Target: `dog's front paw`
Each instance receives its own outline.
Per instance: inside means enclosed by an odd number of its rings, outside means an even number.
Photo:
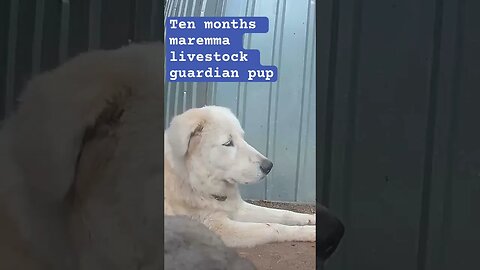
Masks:
[[[305,226],[300,226],[299,228],[298,237],[299,237],[298,241],[311,242],[316,242],[316,226],[312,225],[309,225]]]

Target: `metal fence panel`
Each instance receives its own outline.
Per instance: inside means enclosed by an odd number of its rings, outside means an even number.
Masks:
[[[269,32],[264,34],[245,34],[244,47],[261,50],[261,63],[265,65],[275,64],[279,70],[279,80],[274,83],[169,83],[165,107],[167,111],[165,121],[169,122],[173,116],[188,108],[212,104],[228,107],[237,115],[245,130],[247,140],[257,149],[268,156],[274,163],[274,169],[263,184],[242,187],[242,192],[245,197],[251,199],[264,199],[282,201],[315,202],[316,129],[315,98],[315,1],[306,0],[270,1],[240,0],[242,1],[204,0],[197,8],[204,8],[200,14],[206,16],[267,16],[270,22]],[[167,1],[167,16],[183,16],[185,8],[194,5],[195,1],[174,1]]]
[[[109,49],[118,48],[131,42],[144,41],[163,40],[164,1],[152,0],[91,0],[87,1],[67,0],[58,1],[48,0],[31,1],[27,0],[6,0],[0,2],[0,121],[15,108],[17,99],[26,82],[34,75],[54,67],[71,57],[92,49]]]
[[[321,116],[318,147],[323,149],[319,181],[323,191],[320,197],[346,223],[346,235],[339,250],[328,264],[327,269],[387,269],[392,270],[415,269],[419,270],[478,269],[478,247],[480,243],[480,173],[480,129],[476,124],[480,109],[480,67],[479,1],[471,0],[389,0],[383,1],[329,0],[320,2],[319,13],[319,84],[318,93],[322,98],[317,107]]]

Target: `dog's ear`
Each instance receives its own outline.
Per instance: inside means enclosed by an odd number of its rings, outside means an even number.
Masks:
[[[166,131],[167,139],[172,154],[179,158],[184,157],[190,149],[196,145],[199,141],[203,130],[205,125],[205,121],[197,117],[193,117],[187,113],[184,113],[173,118],[169,128]]]

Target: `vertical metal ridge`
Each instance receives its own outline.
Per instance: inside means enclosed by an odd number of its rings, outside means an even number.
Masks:
[[[203,17],[205,16],[206,7],[207,3],[207,0],[203,0],[200,13],[200,16]]]
[[[192,5],[192,7],[190,16],[194,16],[194,14],[196,3],[197,0],[193,0]]]
[[[237,118],[241,118],[241,112],[240,107],[242,95],[242,91],[241,88],[242,84],[241,82],[237,82],[236,85],[236,104],[235,113],[237,117]],[[245,10],[244,12],[244,16],[247,16],[248,12],[248,8],[250,0],[246,0]],[[243,45],[243,39],[242,42],[242,48],[244,48]],[[245,33],[244,36],[246,35]]]
[[[450,100],[452,109],[449,124],[449,128],[447,138],[447,173],[444,190],[443,199],[443,218],[441,226],[440,253],[439,257],[440,261],[438,265],[445,265],[445,260],[448,255],[448,246],[452,231],[453,191],[453,170],[455,163],[455,152],[458,133],[459,105],[461,85],[461,69],[464,57],[463,49],[465,20],[465,0],[458,0],[457,5],[456,36],[455,49],[454,47],[455,56],[452,71],[453,69],[452,84],[450,88],[451,96]]]
[[[42,53],[43,29],[44,16],[45,12],[45,0],[37,0],[36,3],[35,8],[34,31],[33,35],[32,54],[32,75],[36,74],[40,72],[41,59]]]
[[[222,0],[221,3],[222,1],[220,16],[224,17],[225,15],[226,10],[225,8],[227,0]]]
[[[167,6],[168,4],[168,6],[165,11],[166,13],[166,14],[165,18],[172,15],[173,4],[173,0],[167,0],[168,2]]]
[[[165,0],[164,13],[165,16],[163,17],[166,19],[169,13],[169,11],[168,13],[171,3],[171,1],[169,0]]]
[[[197,82],[193,82],[192,87],[192,108],[197,107],[197,92],[198,84]]]
[[[211,98],[210,104],[213,105],[215,105],[215,102],[216,94],[218,86],[216,82],[214,82],[213,84],[212,82]]]
[[[69,36],[70,13],[70,0],[62,0],[61,9],[61,23],[60,27],[59,48],[59,62],[60,64],[64,62],[67,58],[68,54]]]
[[[223,9],[226,0],[217,0],[215,7],[215,10],[214,15],[223,17],[224,16]],[[216,98],[218,87],[218,82],[213,82],[211,88],[211,99],[210,104],[215,105],[216,103]],[[220,5],[220,10],[219,8]]]
[[[273,131],[271,143],[275,146],[277,137],[277,127],[279,96],[279,91],[281,84],[280,76],[279,76],[275,89],[276,90],[275,101],[275,106],[273,118],[274,119],[273,124]],[[279,32],[280,33],[279,38],[279,44],[278,48],[279,48],[278,66],[281,66],[282,61],[282,57],[281,56],[283,53],[283,36],[285,23],[286,7],[286,0],[283,0],[283,7],[281,17],[281,24]],[[273,147],[272,150],[272,160],[275,164],[276,154],[275,147]],[[274,174],[272,174],[273,178]]]
[[[160,26],[156,25],[156,18],[158,10],[158,5],[159,5],[158,1],[156,1],[152,0],[151,3],[152,3],[150,15],[150,22],[149,37],[151,40],[155,39],[155,28]],[[165,12],[166,8],[164,6],[164,21],[161,23],[165,23],[165,17],[166,19]]]
[[[238,82],[237,85],[237,95],[236,110],[236,114],[239,119],[243,127],[244,123],[244,110],[245,106],[244,105],[246,96],[245,93],[246,87],[246,83],[242,82]],[[248,16],[249,11],[251,3],[251,1],[250,0],[246,0],[246,3],[244,15],[245,17]],[[252,34],[248,33],[244,35],[244,39],[242,40],[245,40],[245,35],[247,39],[247,49],[249,48],[248,46],[250,45],[249,40],[251,41],[251,35]],[[244,43],[242,43],[242,48],[246,49],[245,48]]]
[[[306,122],[307,124],[305,133],[307,137],[311,127],[310,123],[310,119],[312,115],[311,109],[311,105],[312,101],[316,101],[316,99],[312,98],[312,94],[316,92],[316,70],[315,66],[316,62],[316,30],[312,31],[314,34],[312,41],[312,49],[311,53],[312,53],[311,59],[313,59],[311,62],[310,72],[310,76],[308,98],[309,101],[307,105],[307,118]],[[308,162],[307,161],[307,141],[306,139],[304,148],[303,159],[304,163]],[[316,169],[314,169],[315,174],[314,189],[316,192]],[[316,29],[315,15],[315,10],[313,14],[314,16],[314,20],[313,27]],[[314,110],[313,114],[316,115],[316,106],[314,106],[313,109]],[[316,126],[313,127],[314,132],[316,132]],[[315,200],[317,196],[315,193],[314,200]],[[314,164],[318,164],[316,160]],[[316,150],[316,144],[315,147]],[[316,154],[315,157],[316,158]]]
[[[311,101],[312,99],[315,104],[313,107],[313,113],[316,117],[317,110],[316,109],[316,99],[312,98],[312,94],[316,91],[316,76],[314,76],[316,73],[315,61],[316,57],[316,35],[312,42],[312,59],[310,70],[310,86],[308,92],[308,100]],[[312,116],[312,112],[310,111],[312,102],[308,102],[307,109],[308,114],[307,116],[307,120],[306,137],[310,132],[311,127],[310,124],[310,119]],[[315,160],[314,164],[316,165],[317,163],[316,156],[317,158],[316,152],[317,154],[316,145],[316,137],[317,139],[316,132],[317,128],[315,121],[313,129],[315,140],[315,154],[314,156]],[[315,175],[314,188],[315,191],[314,202],[317,196],[316,191],[317,179],[316,170],[314,170]],[[305,151],[303,154],[303,160],[305,164],[307,161],[307,156],[306,145],[305,147]],[[316,29],[316,22],[313,23]]]
[[[167,128],[170,122],[170,116],[171,96],[171,92],[172,84],[173,83],[169,82],[165,79],[165,84],[166,94],[164,98],[166,97],[165,112],[165,128]],[[167,7],[165,11],[165,23],[167,19],[167,17],[171,17],[173,12],[174,0],[167,0],[167,4],[166,2]],[[164,34],[166,33],[167,27],[164,28],[165,33]],[[166,39],[165,42],[169,42]]]
[[[170,16],[178,16],[178,12],[177,12],[179,4],[180,4],[180,1],[176,0],[178,1],[174,1],[173,8],[172,6],[173,10],[171,12]],[[203,0],[205,1],[207,0]]]
[[[4,118],[8,117],[13,110],[15,105],[15,75],[16,53],[17,42],[18,24],[19,0],[12,0],[10,3],[10,13],[8,32],[7,57],[6,77],[5,96],[5,111]]]
[[[203,0],[202,3],[200,13],[200,17],[204,17],[205,15],[207,5],[208,1],[209,0]],[[210,86],[210,84],[209,82],[205,82],[205,89],[204,96],[205,94],[204,100],[205,100],[203,105],[207,105],[206,104],[208,101],[208,96],[207,98],[208,92],[208,90]]]
[[[180,97],[178,97],[180,89],[179,90],[180,86],[179,83],[174,83],[175,90],[174,97],[174,112],[173,116],[176,116],[178,113],[178,98]]]
[[[324,146],[325,144],[323,170],[322,179],[323,177],[322,187],[321,202],[325,205],[329,205],[332,158],[332,150],[333,128],[334,110],[335,92],[337,75],[336,75],[338,51],[338,39],[339,17],[339,2],[334,0],[332,3],[332,12],[330,38],[330,48],[328,68],[326,103],[325,129]]]
[[[169,83],[168,82],[166,89],[167,87],[166,100],[166,106],[165,119],[165,123],[166,123],[165,127],[167,127],[170,121],[170,113],[171,95],[171,91],[172,85]]]
[[[205,102],[204,102],[205,104],[203,105],[207,105],[208,99],[208,88],[209,86],[207,82],[206,84],[206,88],[204,94],[204,98]]]
[[[243,86],[242,97],[241,101],[239,98],[239,103],[241,102],[242,107],[241,114],[241,125],[245,127],[246,115],[246,107],[248,91],[247,90],[249,83],[244,81]],[[247,16],[249,12],[251,14],[248,16],[254,16],[255,12],[255,10],[256,0],[247,0],[247,8],[245,14],[245,16]],[[251,32],[247,37],[247,49],[251,49],[252,36]]]
[[[240,100],[240,93],[241,83],[239,82],[237,83],[235,84],[237,84],[236,91],[236,108],[235,113],[238,118],[239,116],[240,107],[239,109]]]
[[[185,8],[187,5],[186,0],[179,0],[180,4],[178,10],[178,16],[181,16],[185,17],[184,12],[186,12]]]
[[[127,41],[130,45],[130,43],[136,41],[136,31],[135,27],[137,22],[136,21],[137,16],[136,11],[137,6],[135,1],[130,1],[129,6],[129,14],[127,15],[130,19],[129,20],[127,31]],[[153,11],[153,7],[151,10]],[[149,16],[150,18],[152,17],[150,16]]]
[[[353,13],[353,19],[354,27],[352,33],[352,55],[350,67],[352,67],[350,77],[350,87],[348,95],[347,132],[346,146],[344,156],[345,156],[344,193],[343,199],[344,215],[345,224],[348,226],[351,222],[351,207],[353,167],[353,153],[355,145],[356,129],[356,120],[357,102],[358,90],[359,68],[359,62],[361,43],[360,39],[362,30],[362,15],[363,0],[360,0],[355,2]],[[348,243],[347,239],[344,239],[345,252],[343,254],[343,268],[348,270]],[[324,191],[324,194],[329,194],[329,184]]]
[[[185,90],[183,92],[183,101],[182,112],[185,112],[186,110],[186,98],[187,94]]]
[[[98,0],[96,1],[90,1],[89,12],[89,23],[88,34],[89,38],[88,47],[89,50],[94,49],[96,49],[100,47],[100,38],[101,32],[100,28],[101,24],[102,2],[102,0]]]
[[[421,205],[420,214],[418,247],[417,254],[417,270],[424,270],[426,266],[426,258],[428,241],[429,219],[432,175],[433,157],[435,134],[434,130],[436,121],[437,107],[437,99],[438,85],[440,48],[442,32],[443,14],[443,0],[435,0],[435,13],[433,35],[433,45],[430,72],[428,107],[428,112],[425,135],[425,150],[423,174],[423,179],[421,195]]]
[[[214,0],[216,1],[214,6],[215,6],[214,12],[214,16],[218,16],[218,11],[219,1],[222,1],[220,0]]]

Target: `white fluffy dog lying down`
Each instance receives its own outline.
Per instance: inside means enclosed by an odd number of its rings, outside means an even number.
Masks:
[[[185,215],[201,222],[220,236],[228,247],[248,247],[272,242],[295,241],[315,241],[315,215],[296,213],[291,211],[274,209],[257,206],[244,202],[239,193],[238,184],[250,184],[260,181],[269,173],[273,166],[272,162],[265,157],[246,142],[244,138],[244,133],[239,122],[232,112],[227,108],[215,106],[207,106],[202,108],[191,109],[175,117],[165,134],[165,157],[164,164],[165,172],[164,177],[165,185],[164,200],[165,214],[170,215]]]

